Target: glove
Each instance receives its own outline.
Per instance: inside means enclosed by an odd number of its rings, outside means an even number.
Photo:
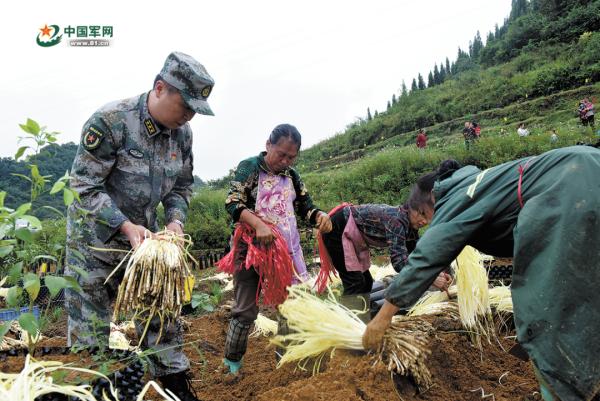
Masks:
[[[223,362],[224,366],[228,369],[228,373],[233,375],[237,375],[242,366],[242,361],[232,361],[224,357]]]

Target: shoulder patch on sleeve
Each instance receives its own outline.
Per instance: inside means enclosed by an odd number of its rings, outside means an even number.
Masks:
[[[87,130],[83,136],[82,140],[82,144],[86,150],[91,150],[96,149],[104,138],[105,134],[98,126],[92,124]]]

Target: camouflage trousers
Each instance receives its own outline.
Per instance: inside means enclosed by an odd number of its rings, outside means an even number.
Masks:
[[[81,293],[69,290],[65,294],[65,305],[68,315],[68,346],[74,345],[91,346],[97,345],[103,339],[107,341],[109,333],[109,326],[112,316],[112,308],[117,292],[118,286],[123,276],[124,266],[105,284],[105,280],[126,253],[108,252],[98,253],[81,244],[67,240],[67,255],[66,274],[76,277],[82,289]],[[189,361],[183,352],[183,332],[180,320],[164,325],[158,345],[156,341],[159,335],[160,325],[160,320],[156,316],[151,322],[142,345],[142,349],[150,349],[150,371],[156,377],[181,372],[189,369]],[[143,330],[143,324],[137,324],[138,337]],[[116,245],[113,240],[108,248],[115,249]],[[123,243],[118,248],[127,248],[127,244]],[[86,275],[81,274],[77,271],[85,271]]]

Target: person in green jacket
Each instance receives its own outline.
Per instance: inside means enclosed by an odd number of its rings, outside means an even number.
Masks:
[[[597,288],[600,278],[600,150],[584,145],[553,150],[540,155],[509,162],[482,171],[472,165],[458,169],[457,162],[444,162],[437,172],[421,177],[415,187],[425,195],[430,194],[434,214],[429,228],[417,244],[406,265],[387,290],[385,304],[368,326],[363,338],[365,349],[374,349],[378,347],[393,315],[400,309],[413,305],[440,273],[468,244],[490,255],[513,258],[512,294],[517,338],[533,360],[545,400],[592,400],[600,394],[600,340],[600,292]]]

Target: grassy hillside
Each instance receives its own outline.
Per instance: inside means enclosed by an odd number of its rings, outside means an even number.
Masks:
[[[475,120],[482,126],[482,138],[496,137],[504,134],[515,135],[518,123],[523,122],[535,132],[549,132],[553,129],[557,130],[559,134],[580,129],[579,120],[575,111],[581,98],[586,97],[593,99],[600,99],[600,84],[589,84],[582,87],[511,104],[505,107],[491,109],[477,113],[464,115],[460,117],[425,127],[429,139],[428,147],[445,147],[452,144],[463,143],[462,131],[465,121]],[[387,138],[383,135],[376,139],[370,144],[364,143],[357,148],[337,155],[325,153],[318,145],[303,152],[297,164],[298,168],[303,174],[339,168],[345,164],[383,150],[393,148],[397,149],[405,147],[407,151],[415,147],[416,132],[412,131]],[[350,136],[340,135],[326,141],[328,147],[335,149],[342,147],[348,142]],[[310,159],[318,155],[315,160]]]
[[[559,140],[555,143],[550,142],[550,131],[542,127],[533,128],[531,135],[522,139],[513,132],[506,135],[483,136],[468,152],[461,141],[446,143],[442,146],[431,146],[420,152],[415,146],[391,148],[370,154],[356,161],[330,168],[326,170],[303,174],[303,178],[312,196],[322,208],[329,209],[343,201],[355,203],[377,203],[400,204],[406,199],[411,186],[419,176],[436,169],[440,162],[449,158],[457,159],[462,165],[471,164],[484,169],[516,158],[542,153],[553,148],[574,145],[578,142],[594,142],[599,138],[589,129],[584,129],[571,124],[563,124],[559,130]]]
[[[364,120],[352,124],[344,133],[336,135],[302,152],[298,164],[301,171],[311,171],[327,160],[348,155],[354,158],[378,149],[384,144],[413,144],[417,128],[426,128],[429,137],[433,140],[460,133],[464,121],[476,120],[486,129],[520,121],[535,123],[542,118],[567,121],[574,118],[578,100],[583,96],[593,96],[600,99],[598,87],[592,83],[600,81],[600,31],[584,35],[573,44],[557,44],[525,52],[504,64],[488,68],[477,65],[438,85],[401,96],[389,110],[368,121]],[[562,115],[549,116],[557,111]]]

